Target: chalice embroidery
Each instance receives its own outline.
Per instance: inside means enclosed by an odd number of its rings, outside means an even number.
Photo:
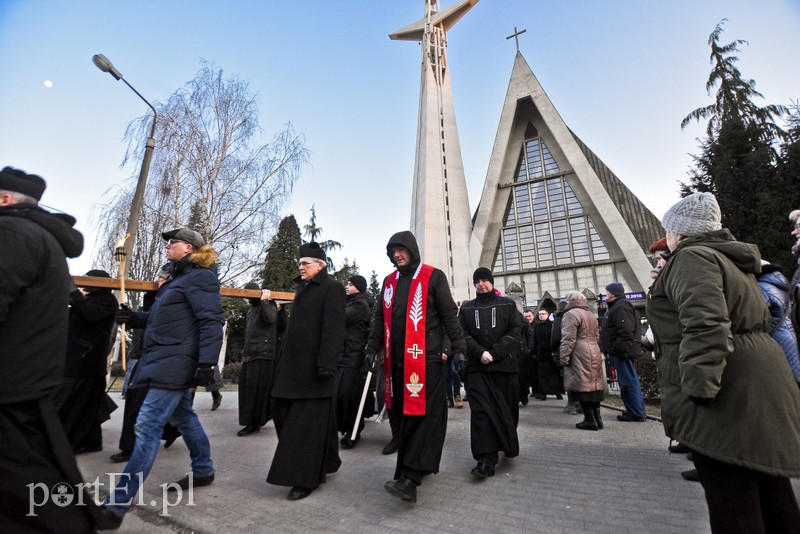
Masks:
[[[412,373],[409,378],[410,382],[406,384],[406,388],[408,389],[411,394],[411,397],[419,397],[419,393],[425,385],[419,382],[419,377],[416,373]]]

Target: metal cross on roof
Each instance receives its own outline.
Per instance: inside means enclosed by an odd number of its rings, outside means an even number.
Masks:
[[[517,30],[517,27],[514,27],[514,33],[506,38],[506,39],[510,39],[513,37],[515,40],[516,48],[518,53],[520,51],[519,47],[518,36],[526,32],[526,28],[520,31]]]

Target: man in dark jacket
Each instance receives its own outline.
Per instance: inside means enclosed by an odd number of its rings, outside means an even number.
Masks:
[[[130,380],[130,388],[150,386],[137,420],[134,450],[117,486],[106,502],[106,507],[119,516],[124,516],[155,460],[165,423],[169,422],[181,432],[191,456],[191,473],[170,487],[186,489],[210,484],[214,479],[214,470],[208,437],[192,407],[192,386],[209,384],[213,379],[221,348],[225,318],[219,291],[220,286],[215,265],[217,254],[196,231],[183,228],[162,233],[168,258],[172,264],[171,273],[160,289],[156,300],[148,312],[132,312],[124,308],[118,313],[117,322],[126,323],[135,328],[145,327],[142,345],[142,354]]]
[[[338,361],[336,377],[336,404],[335,408],[337,428],[343,435],[340,444],[342,448],[351,449],[359,439],[364,426],[363,417],[371,415],[371,406],[365,406],[365,412],[362,412],[356,437],[352,436],[366,378],[364,367],[365,348],[370,326],[372,298],[366,293],[367,280],[358,274],[349,278],[345,291],[347,295],[346,320],[346,339]]]
[[[446,432],[447,420],[444,368],[447,356],[443,354],[443,336],[445,332],[450,339],[452,353],[457,365],[463,365],[463,355],[466,347],[457,317],[457,308],[451,294],[446,275],[440,270],[422,263],[416,239],[410,231],[403,231],[392,236],[387,245],[387,254],[397,270],[385,278],[381,291],[380,305],[376,307],[367,348],[367,359],[370,364],[382,346],[385,350],[384,373],[387,409],[396,422],[398,454],[394,479],[387,482],[384,487],[389,493],[410,502],[416,502],[416,490],[425,475],[438,472]]]
[[[478,462],[471,475],[481,478],[494,476],[496,465],[499,459],[499,451],[503,451],[508,459],[519,455],[517,428],[519,417],[518,367],[516,362],[519,352],[519,336],[522,324],[522,317],[511,299],[497,295],[494,290],[492,273],[488,268],[480,267],[472,274],[477,295],[475,299],[463,302],[459,312],[459,319],[466,343],[466,372],[469,377],[466,381],[470,407],[470,431],[472,455]]]
[[[99,288],[87,290],[77,289],[70,294],[70,322],[64,380],[56,394],[55,403],[59,411],[59,416],[75,453],[102,451],[102,440],[101,423],[109,419],[106,390],[107,359],[111,343],[111,335],[118,304],[110,289]],[[110,278],[110,274],[102,270],[89,270],[85,276]]]
[[[610,358],[612,364],[616,370],[621,397],[626,409],[622,414],[617,416],[617,420],[629,422],[638,422],[646,420],[646,416],[639,379],[636,369],[635,360],[641,352],[640,342],[641,336],[641,325],[638,315],[630,302],[626,299],[623,285],[617,281],[606,286],[606,295],[609,307],[602,325],[601,336],[601,348]]]
[[[337,471],[341,464],[339,456],[333,401],[335,383],[334,378],[338,357],[345,339],[345,315],[346,299],[343,286],[328,275],[325,251],[315,242],[300,246],[299,277],[295,279],[297,286],[290,319],[284,337],[282,350],[275,367],[271,410],[279,440],[267,479],[267,483],[292,487],[288,495],[289,500],[303,499],[326,480],[326,475]]]
[[[46,187],[43,178],[6,166],[0,172],[0,315],[0,362],[4,371],[0,390],[0,532],[59,531],[84,532],[117,527],[120,520],[107,516],[86,493],[80,498],[75,494],[71,505],[59,506],[49,495],[60,484],[68,485],[78,492],[76,485],[84,482],[52,401],[52,395],[62,381],[68,330],[68,297],[73,287],[70,281],[66,257],[77,258],[83,250],[83,236],[73,228],[75,220],[67,215],[54,215],[40,208],[38,203]]]
[[[260,298],[249,298],[250,308],[246,317],[245,344],[239,376],[239,424],[244,427],[236,433],[239,437],[257,432],[269,421],[268,401],[268,391],[276,350],[276,328],[278,312],[278,304],[270,298],[271,292],[262,288]],[[257,283],[251,282],[245,285],[245,289],[261,289]]]

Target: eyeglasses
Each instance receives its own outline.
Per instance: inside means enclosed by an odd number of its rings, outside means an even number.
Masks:
[[[170,246],[178,243],[183,243],[189,245],[191,245],[187,242],[182,240],[176,239],[170,239],[169,238],[168,243]]]
[[[298,261],[298,267],[305,267],[314,264],[315,262],[300,261],[299,263]]]

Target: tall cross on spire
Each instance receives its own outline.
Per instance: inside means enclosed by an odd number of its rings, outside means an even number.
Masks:
[[[516,49],[519,54],[520,49],[519,48],[518,36],[526,32],[526,28],[520,31],[518,31],[516,25],[514,28],[514,33],[506,38],[507,40],[512,38],[513,37],[515,39]]]

